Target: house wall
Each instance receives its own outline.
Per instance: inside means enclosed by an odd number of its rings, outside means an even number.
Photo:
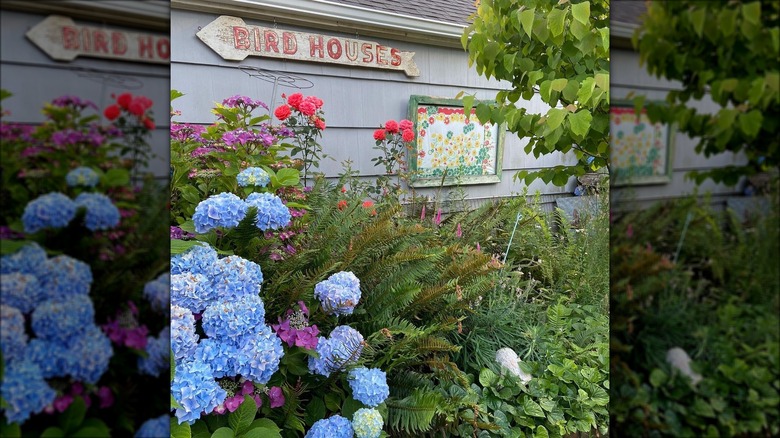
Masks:
[[[741,184],[731,187],[714,183],[708,180],[697,187],[694,181],[685,179],[686,173],[695,170],[700,171],[730,165],[745,164],[744,158],[732,153],[725,153],[707,158],[696,153],[695,148],[697,141],[678,131],[674,139],[672,163],[672,177],[670,182],[662,184],[642,185],[627,187],[615,187],[610,192],[613,206],[618,208],[634,203],[641,205],[689,195],[696,193],[702,195],[709,193],[713,204],[723,206],[727,197],[740,194]],[[639,62],[639,54],[632,50],[613,48],[611,52],[611,98],[613,102],[624,99],[631,91],[636,95],[645,95],[647,100],[664,101],[668,91],[681,88],[680,84],[651,76]],[[701,101],[691,101],[690,105],[701,112],[715,112],[720,108],[706,94]]]
[[[3,101],[3,108],[11,112],[5,119],[10,122],[37,124],[44,120],[41,109],[45,103],[64,95],[74,95],[94,101],[101,109],[114,102],[110,95],[128,91],[134,94],[143,94],[154,101],[153,110],[156,128],[151,134],[150,142],[155,156],[150,162],[147,170],[153,173],[159,180],[167,180],[169,176],[169,101],[169,65],[148,64],[78,57],[70,62],[55,61],[31,42],[25,35],[28,30],[45,19],[46,15],[6,10],[0,10],[0,21],[2,25],[2,37],[0,41],[0,86],[14,95]],[[81,25],[102,26],[102,24],[76,19],[76,23]],[[110,27],[135,32],[140,30],[111,25]]]
[[[348,159],[353,162],[352,167],[367,178],[375,177],[381,169],[369,161],[380,153],[374,149],[373,131],[387,120],[408,118],[407,110],[410,95],[425,95],[453,99],[459,92],[476,93],[477,98],[493,99],[496,92],[508,85],[478,76],[474,68],[468,66],[468,56],[462,49],[430,46],[397,40],[390,40],[357,34],[357,38],[376,42],[406,51],[416,52],[414,59],[421,73],[419,77],[409,78],[402,72],[336,65],[253,57],[237,62],[224,60],[201,41],[195,34],[219,16],[215,14],[172,9],[171,56],[172,87],[186,95],[173,102],[182,115],[174,119],[180,122],[210,124],[215,120],[210,108],[227,97],[239,94],[262,100],[273,108],[281,103],[281,93],[289,94],[298,90],[279,86],[274,97],[273,83],[253,78],[238,69],[238,65],[248,65],[300,76],[313,83],[313,87],[300,91],[307,95],[315,95],[323,99],[327,126],[321,142],[325,153],[333,157],[321,163],[320,169],[329,178],[336,178],[342,168],[341,163]],[[471,202],[521,193],[526,186],[521,180],[515,181],[512,176],[520,169],[534,170],[556,165],[570,158],[557,154],[536,159],[522,151],[527,142],[507,132],[504,149],[502,182],[495,184],[465,186],[465,190]],[[576,185],[573,180],[564,188],[534,182],[528,189],[530,194],[540,191],[543,195],[543,202],[552,202],[556,196],[569,196]],[[242,17],[247,24],[318,33],[317,29],[259,21]],[[546,112],[546,107],[537,96],[524,104],[530,111]],[[356,34],[318,31],[323,34],[356,38]],[[418,194],[435,196],[436,189],[418,189]]]

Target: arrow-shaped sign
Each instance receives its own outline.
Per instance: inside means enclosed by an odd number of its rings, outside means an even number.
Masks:
[[[114,59],[138,62],[168,64],[170,57],[170,42],[168,36],[153,34],[127,31],[100,27],[84,26],[79,26],[69,17],[51,15],[29,30],[26,35],[32,42],[53,59],[63,61],[71,61],[79,56]]]
[[[404,71],[406,75],[412,77],[419,76],[420,72],[413,60],[414,52],[403,52],[397,49],[374,42],[341,37],[248,25],[240,18],[228,16],[221,16],[197,32],[197,37],[224,59],[238,62],[249,56],[258,56],[376,68]]]

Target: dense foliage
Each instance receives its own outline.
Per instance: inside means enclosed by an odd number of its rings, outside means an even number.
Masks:
[[[537,178],[563,186],[572,175],[578,176],[608,166],[609,149],[609,2],[605,0],[582,1],[556,0],[481,0],[472,24],[465,29],[462,39],[463,46],[469,53],[470,65],[474,63],[478,74],[510,82],[512,89],[499,91],[494,102],[476,104],[476,114],[482,122],[506,123],[508,131],[529,139],[525,151],[537,157],[553,153],[574,151],[577,161],[575,165],[561,165],[538,171],[520,171],[517,175],[528,183]],[[521,99],[529,101],[537,94],[550,109],[544,114],[531,113],[516,104]],[[474,96],[463,97],[467,114],[474,101]]]
[[[614,392],[610,409],[612,430],[622,436],[775,436],[780,432],[777,407],[780,400],[780,273],[775,262],[780,254],[777,223],[778,213],[776,199],[767,215],[755,217],[748,224],[733,215],[715,212],[690,198],[657,205],[647,210],[622,215],[612,225],[611,359],[610,364]]]
[[[651,74],[681,83],[681,89],[669,91],[665,104],[648,104],[648,116],[652,119],[677,124],[678,129],[698,141],[696,151],[707,157],[725,152],[741,152],[747,159],[747,164],[691,173],[698,183],[708,178],[734,185],[740,176],[778,168],[780,161],[779,145],[780,113],[780,72],[777,59],[780,55],[780,3],[755,1],[690,1],[649,1],[646,16],[634,39],[642,60]],[[706,93],[720,108],[715,114],[703,113],[692,106],[690,100],[703,100]]]

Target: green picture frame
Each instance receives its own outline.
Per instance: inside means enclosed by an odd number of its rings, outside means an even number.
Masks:
[[[410,185],[414,187],[424,187],[487,184],[494,184],[501,182],[505,125],[496,125],[491,123],[481,124],[476,116],[473,107],[470,116],[466,117],[462,100],[413,95],[409,99],[408,118],[414,123],[415,140],[409,156],[409,168],[411,172]]]
[[[637,116],[633,102],[624,100],[612,101],[610,108],[610,177],[613,185],[617,186],[638,185],[665,184],[671,182],[673,171],[672,167],[676,129],[676,124],[651,123],[644,110]]]

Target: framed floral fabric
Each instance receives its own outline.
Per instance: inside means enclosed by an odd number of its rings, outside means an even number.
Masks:
[[[409,162],[412,175],[410,184],[414,187],[422,187],[498,183],[501,179],[502,158],[505,127],[488,122],[484,124],[480,123],[472,107],[470,118],[465,116],[462,100],[456,99],[445,99],[414,95],[410,97],[409,110],[409,119],[413,122],[416,138]]]
[[[673,150],[674,126],[662,123],[651,123],[644,108],[637,117],[633,103],[625,101],[612,102],[610,110],[610,117],[611,177],[614,185],[632,185],[668,183],[671,179],[671,166]]]

